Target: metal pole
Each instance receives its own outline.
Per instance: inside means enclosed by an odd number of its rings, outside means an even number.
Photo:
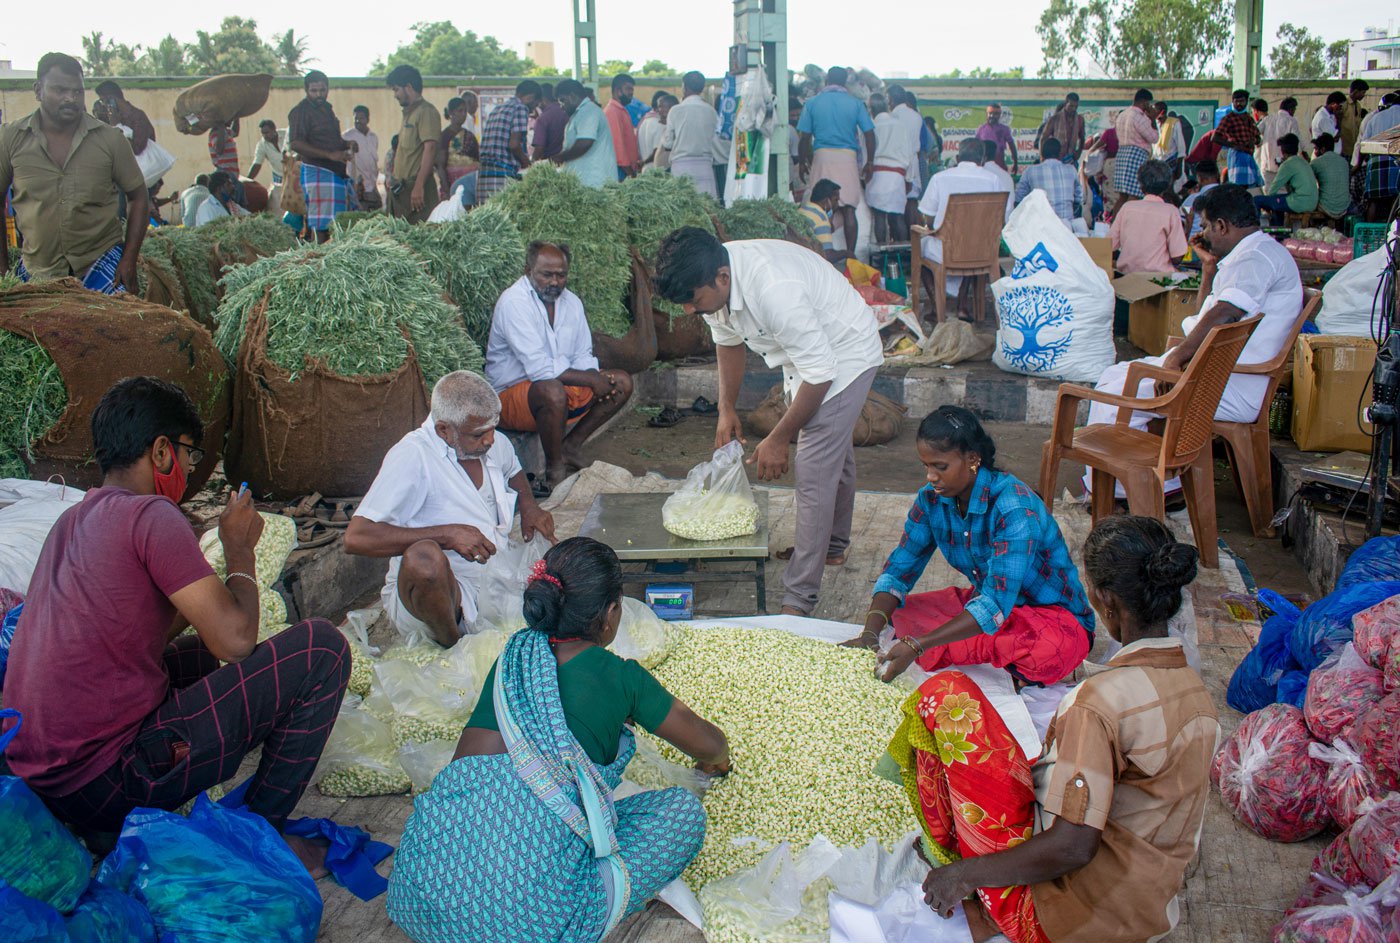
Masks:
[[[1253,96],[1259,94],[1261,77],[1263,25],[1263,0],[1235,0],[1235,36],[1232,78],[1234,88],[1244,88]]]
[[[597,73],[597,34],[595,0],[573,0],[574,16],[574,78],[591,86],[596,83]],[[584,51],[585,45],[587,50],[586,57]]]

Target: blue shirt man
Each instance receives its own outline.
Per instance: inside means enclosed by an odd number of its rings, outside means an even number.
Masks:
[[[563,80],[556,86],[555,94],[569,116],[564,135],[563,149],[551,159],[579,177],[582,182],[591,187],[600,188],[609,182],[617,180],[617,164],[610,127],[602,108],[586,95],[582,85],[574,80]]]
[[[873,132],[874,126],[865,104],[848,92],[844,86],[833,83],[805,103],[797,127],[799,133],[812,134],[814,149],[843,148],[859,153],[858,132]]]

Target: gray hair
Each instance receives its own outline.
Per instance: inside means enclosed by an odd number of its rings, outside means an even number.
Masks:
[[[459,370],[445,375],[434,385],[431,400],[431,414],[433,419],[455,427],[463,424],[470,418],[495,422],[499,420],[501,406],[499,397],[489,382],[477,373],[465,370]]]

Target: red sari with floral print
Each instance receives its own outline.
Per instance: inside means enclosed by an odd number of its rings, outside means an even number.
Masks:
[[[925,846],[931,858],[947,863],[959,858],[986,855],[1013,847],[1032,837],[1035,801],[1030,765],[1015,738],[977,685],[962,672],[944,671],[927,680],[905,704],[905,719],[891,744],[890,753],[900,764],[908,792],[924,830]],[[1037,921],[1029,886],[978,888],[977,895],[990,917],[1013,943],[1050,943]]]

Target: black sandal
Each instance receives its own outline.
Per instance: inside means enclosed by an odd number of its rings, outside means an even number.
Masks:
[[[697,415],[712,415],[718,413],[718,407],[713,403],[703,396],[698,396],[692,404],[691,411]]]
[[[656,428],[667,428],[675,426],[684,419],[684,415],[673,406],[665,406],[657,415],[652,417],[648,422],[648,426]]]

